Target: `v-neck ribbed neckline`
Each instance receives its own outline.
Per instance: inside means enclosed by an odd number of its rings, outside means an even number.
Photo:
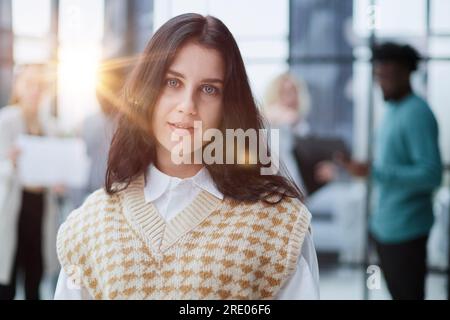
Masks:
[[[130,184],[124,192],[124,213],[126,218],[131,226],[144,241],[154,254],[159,255],[166,250],[176,242],[184,235],[196,227],[208,216],[209,216],[222,200],[205,191],[200,192],[189,205],[168,222],[161,216],[153,203],[146,203],[144,195],[144,176],[141,176]]]

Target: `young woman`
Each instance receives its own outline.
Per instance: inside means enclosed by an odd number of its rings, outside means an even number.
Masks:
[[[317,261],[309,234],[310,214],[300,201],[301,195],[293,183],[280,175],[260,175],[264,164],[212,163],[199,162],[176,164],[173,160],[174,150],[178,144],[173,137],[195,136],[198,130],[219,130],[225,135],[225,129],[262,129],[262,122],[251,92],[243,62],[236,42],[224,24],[214,17],[195,14],[184,14],[169,20],[154,34],[124,89],[125,97],[118,126],[110,149],[105,188],[92,194],[79,209],[74,211],[60,229],[57,243],[59,259],[63,268],[55,295],[56,299],[262,299],[318,298]],[[232,151],[225,144],[222,151],[227,155]],[[195,121],[201,121],[201,127],[195,126]],[[260,147],[265,148],[262,141],[258,141]]]
[[[20,155],[20,151],[16,146],[17,139],[21,134],[36,135],[50,135],[56,133],[54,123],[42,107],[48,92],[49,84],[52,79],[48,67],[40,64],[19,66],[15,81],[10,105],[0,109],[0,282],[0,299],[14,299],[16,291],[16,282],[19,272],[24,273],[25,299],[39,299],[39,286],[45,270],[47,274],[55,274],[59,268],[55,251],[55,245],[57,225],[56,204],[56,198],[52,190],[39,186],[23,185],[19,179],[18,162]]]

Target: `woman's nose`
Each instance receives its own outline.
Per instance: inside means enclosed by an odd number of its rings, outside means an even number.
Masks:
[[[182,99],[179,104],[177,110],[179,112],[183,112],[183,113],[195,115],[197,111],[196,109],[195,96],[194,92],[188,91],[183,95]]]

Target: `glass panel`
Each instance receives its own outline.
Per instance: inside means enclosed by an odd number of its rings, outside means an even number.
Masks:
[[[13,8],[13,29],[15,34],[17,35],[33,37],[42,37],[47,35],[50,31],[51,11],[51,0],[35,0],[31,1],[27,0],[12,0]]]
[[[360,160],[367,159],[367,133],[368,115],[369,81],[371,74],[371,67],[369,63],[365,62],[357,62],[353,64],[352,89],[353,103],[353,125],[354,129],[353,142],[353,155]]]
[[[95,89],[98,63],[101,57],[101,41],[103,37],[104,11],[104,0],[62,0],[60,3],[60,18],[59,22],[60,34],[59,60],[58,71],[58,85],[59,93],[58,98],[59,114],[62,127],[71,130],[80,123],[83,118],[97,109],[98,105],[95,94]]]
[[[103,33],[104,21],[103,17],[104,9],[104,0],[61,0],[60,5],[59,33],[60,41],[68,41],[72,42],[76,41],[84,43],[88,41],[97,41],[101,40]]]
[[[366,37],[370,35],[370,30],[374,28],[374,23],[379,20],[374,20],[377,18],[375,8],[374,6],[371,6],[371,0],[353,0],[353,30],[355,34],[359,37]]]
[[[236,38],[272,38],[283,37],[287,38],[289,27],[289,0],[283,0],[195,0],[191,1],[179,0],[154,0],[155,9],[154,14],[155,28],[159,28],[162,24],[172,17],[181,13],[194,12],[202,14],[211,14],[221,19],[231,31]],[[254,13],[257,8],[257,14]]]
[[[352,0],[334,1],[315,1],[293,0],[292,3],[291,39],[292,37],[291,50],[292,57],[319,55],[351,55],[351,46],[347,31],[352,15]]]
[[[295,75],[305,80],[309,88],[311,99],[311,108],[308,120],[312,133],[320,135],[333,136],[338,136],[345,140],[350,147],[352,145],[353,135],[353,108],[352,85],[352,64],[312,64],[298,64],[291,67]]]
[[[98,103],[95,94],[95,87],[97,79],[97,69],[101,54],[101,46],[93,44],[88,46],[61,46],[59,53],[58,80],[58,93],[59,119],[62,127],[70,131],[80,124],[84,117],[96,111],[98,107]]]
[[[274,38],[287,38],[289,27],[289,6],[287,0],[278,1],[268,0],[210,0],[208,3],[209,9],[209,13],[218,17],[224,22],[236,38]]]
[[[208,2],[208,0],[192,0],[188,1],[182,0],[173,0],[171,4],[172,16],[174,16],[185,13],[189,13],[193,12],[201,14],[207,14]]]
[[[51,48],[51,42],[37,38],[29,38],[15,37],[13,47],[14,45],[13,55],[14,53],[14,60],[16,64],[37,63],[42,63],[46,62],[50,59],[52,55]]]
[[[450,1],[446,0],[431,0],[431,28],[432,32],[439,33],[445,33],[450,34],[450,21],[449,17],[450,11]]]
[[[407,36],[420,36],[425,34],[426,28],[426,0],[398,0],[394,1],[390,0],[376,0],[376,10],[378,10],[379,24],[377,27],[377,35],[382,36],[394,36],[398,35]],[[399,23],[399,16],[401,16],[401,23]]]
[[[436,57],[450,57],[450,37],[430,37],[429,40],[429,55],[431,58]]]
[[[354,0],[354,21],[353,25],[355,33],[359,36],[368,36],[371,28],[375,28],[377,36],[385,37],[408,36],[423,36],[426,32],[426,0],[376,0],[373,7],[370,0]]]
[[[169,19],[180,14],[193,12],[194,13],[198,13],[203,15],[208,13],[208,0],[193,0],[189,1],[181,0],[153,0],[153,8],[154,32]]]
[[[246,63],[246,68],[253,93],[259,104],[263,103],[263,98],[268,85],[272,79],[288,69],[287,63],[281,62],[277,63],[272,63],[260,64]]]
[[[428,101],[435,114],[436,117],[439,124],[439,132],[442,157],[446,163],[450,163],[450,122],[449,111],[450,91],[447,86],[450,82],[450,61],[431,61],[428,66]]]
[[[288,52],[289,48],[288,42],[284,39],[264,41],[262,40],[250,41],[240,41],[239,46],[242,55],[245,59],[272,58],[270,59],[276,58],[282,60],[286,60],[288,56]]]

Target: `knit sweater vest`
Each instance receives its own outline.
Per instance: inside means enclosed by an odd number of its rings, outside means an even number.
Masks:
[[[82,286],[96,299],[273,299],[295,270],[304,238],[310,224],[311,214],[298,199],[286,198],[277,204],[268,204],[262,201],[237,201],[227,197],[220,200],[204,190],[179,214],[167,222],[160,216],[152,203],[146,203],[144,196],[144,180],[142,176],[130,184],[126,190],[111,196],[100,190],[88,197],[83,206],[71,213],[58,232],[57,247],[59,260],[66,274],[76,283]]]

